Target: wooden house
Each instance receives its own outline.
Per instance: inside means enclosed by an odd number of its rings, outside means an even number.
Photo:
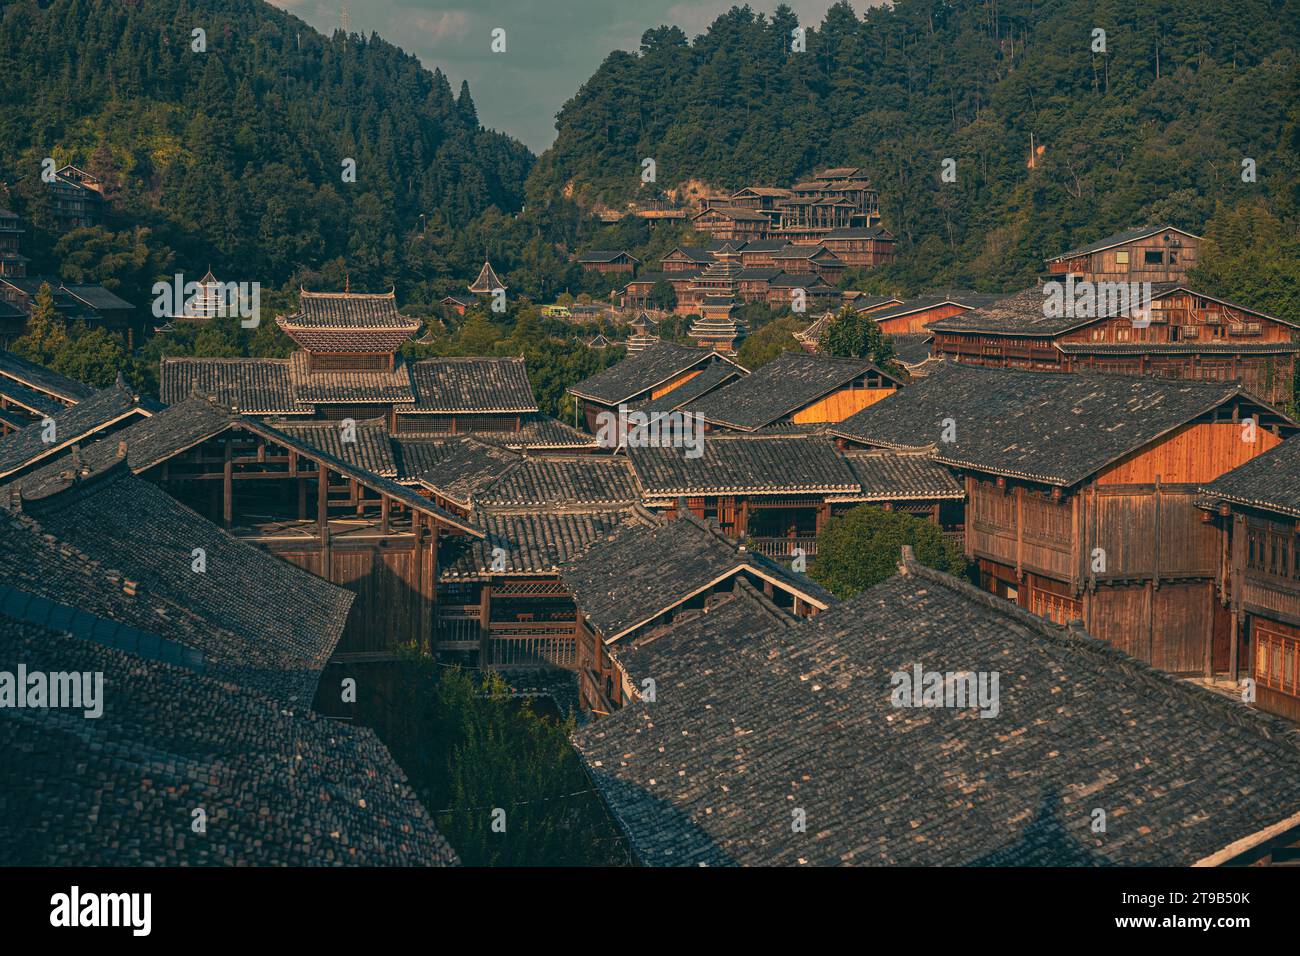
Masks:
[[[972,293],[960,293],[949,295],[936,295],[914,298],[895,305],[874,304],[869,308],[859,308],[855,311],[866,312],[874,320],[883,332],[889,335],[910,334],[926,332],[932,324],[940,320],[965,313],[980,305],[991,304],[1001,297],[996,295]]]
[[[810,273],[789,273],[784,271],[769,280],[765,303],[772,309],[797,309],[802,301],[804,311],[808,311],[837,306],[841,300],[841,295],[838,289],[825,283],[818,275]]]
[[[622,526],[559,568],[561,578],[574,600],[577,609],[579,700],[583,709],[604,715],[635,698],[642,688],[633,688],[610,653],[610,646],[645,638],[669,628],[676,620],[705,608],[714,595],[735,590],[743,582],[763,592],[781,612],[799,618],[812,616],[832,605],[834,598],[809,578],[732,542],[711,523],[686,514],[672,520],[657,518],[649,527],[639,524]]]
[[[744,269],[775,269],[777,265],[774,256],[779,252],[787,248],[790,244],[785,239],[765,239],[746,242],[739,251],[741,263]]]
[[[64,232],[79,228],[95,226],[103,220],[106,206],[102,182],[96,177],[72,165],[66,165],[56,171],[48,184],[52,202],[51,211],[59,231]]]
[[[771,608],[770,600],[741,585],[654,635],[610,647],[633,695],[623,709],[577,729],[573,742],[639,863],[648,866],[1213,866],[1293,862],[1300,835],[1300,757],[1277,720],[1138,664],[1079,629],[1056,626],[917,562],[905,551],[896,576],[801,623]],[[932,674],[949,689],[940,708],[905,690]],[[1097,829],[1097,807],[1105,808],[1109,826]]]
[[[620,405],[634,405],[661,398],[701,375],[713,364],[723,364],[743,375],[746,371],[732,360],[717,353],[661,341],[657,342],[567,389],[575,398],[575,420],[580,419],[591,433],[599,432],[599,417],[603,412],[617,415]]]
[[[18,216],[9,210],[0,208],[0,276],[9,276],[22,277],[26,275],[26,264],[29,260],[21,254],[21,238],[25,231]]]
[[[1231,656],[1229,619],[1214,596],[1222,548],[1216,530],[1202,522],[1194,503],[1200,487],[1279,444],[1297,425],[1237,386],[1088,374],[1067,376],[940,363],[929,375],[830,429],[847,443],[869,447],[926,449],[964,478],[966,491],[965,546],[984,588],[1058,624],[1080,618],[1092,633],[1154,666],[1177,673],[1211,673],[1227,669]]]
[[[1300,722],[1300,442],[1292,438],[1225,474],[1203,488],[1202,507],[1222,531],[1223,546],[1218,581],[1218,597],[1231,616],[1231,633],[1240,635],[1241,656],[1234,640],[1227,674],[1234,682],[1242,672],[1254,680],[1256,704],[1263,709]]]
[[[884,452],[841,453],[826,437],[812,434],[748,435],[718,433],[707,436],[700,456],[692,459],[673,447],[630,447],[627,454],[639,482],[643,503],[650,509],[673,515],[683,511],[716,523],[721,532],[769,558],[790,559],[798,548],[808,559],[817,555],[817,539],[827,520],[863,503],[922,516],[956,535],[961,531],[963,489],[947,470],[923,454]]]
[[[22,429],[48,416],[56,415],[66,408],[92,396],[96,390],[77,381],[30,362],[9,351],[0,350],[0,435],[5,435]]]
[[[703,210],[691,217],[692,226],[696,231],[706,233],[715,239],[728,240],[746,240],[766,237],[771,221],[769,216],[748,208],[728,206],[714,206]]]
[[[41,463],[64,454],[73,446],[105,438],[137,421],[150,416],[161,408],[157,403],[144,399],[134,390],[128,387],[120,376],[113,386],[99,390],[68,407],[60,406],[38,420],[32,421],[13,433],[0,438],[0,481],[7,481],[37,468]]]
[[[478,300],[474,297],[456,294],[446,296],[439,301],[439,305],[441,306],[448,312],[454,313],[459,316],[464,316],[469,308],[473,307]]]
[[[452,534],[481,538],[484,531],[394,480],[398,470],[383,422],[359,422],[345,433],[341,423],[299,421],[278,426],[236,413],[195,396],[87,446],[24,475],[8,485],[22,494],[70,466],[103,469],[125,457],[126,467],[233,536],[357,594],[335,660],[384,660],[404,644],[430,649],[433,628],[439,539]]]
[[[709,250],[698,247],[677,247],[661,258],[660,263],[662,272],[668,273],[688,271],[698,273],[713,263],[715,257]]]
[[[870,227],[844,228],[831,230],[819,239],[819,245],[833,254],[849,268],[868,269],[894,262],[896,240],[892,233],[879,226]]]
[[[1045,314],[1045,287],[1028,290],[930,324],[936,353],[968,364],[1067,372],[1086,370],[1197,381],[1237,381],[1269,403],[1290,402],[1300,348],[1300,325],[1198,292],[1178,283],[1159,283],[1151,286],[1151,296],[1122,309],[1111,303],[1081,316]]]
[[[88,326],[101,328],[121,336],[130,349],[143,341],[143,318],[138,316],[134,306],[101,286],[85,284],[68,284],[52,276],[0,276],[0,300],[28,315],[42,285],[49,285],[53,296],[53,305],[60,318],[69,323],[83,320]]]
[[[692,285],[701,270],[695,269],[683,269],[669,272],[644,273],[629,282],[616,292],[616,299],[620,307],[628,310],[637,309],[641,310],[657,308],[663,304],[654,300],[654,286],[660,282],[665,282],[672,286],[676,297],[677,303],[674,311],[680,314],[687,314],[694,311],[697,301],[691,290]]]
[[[828,285],[835,285],[845,272],[846,264],[832,252],[820,245],[798,244],[791,244],[771,254],[775,266],[786,272],[799,274],[808,273],[814,274]]]
[[[585,271],[594,271],[603,273],[632,275],[640,261],[624,250],[592,250],[580,254],[576,260]]]
[[[785,352],[749,375],[699,398],[684,408],[703,417],[711,430],[721,429],[748,432],[779,424],[803,425],[841,421],[886,397],[902,385],[901,380],[876,366],[868,360],[798,352]]]
[[[1186,282],[1188,272],[1198,264],[1202,238],[1184,230],[1166,225],[1130,229],[1045,259],[1050,277],[1076,276],[1083,279],[1131,282]]]

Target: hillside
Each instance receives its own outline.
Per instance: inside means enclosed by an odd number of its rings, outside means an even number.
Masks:
[[[376,36],[322,36],[299,19],[258,0],[215,0],[179,4],[165,0],[21,0],[0,6],[0,76],[4,76],[4,108],[0,110],[0,181],[11,187],[0,199],[36,225],[26,250],[36,268],[64,265],[86,246],[94,277],[137,294],[159,271],[214,268],[223,278],[286,282],[301,268],[315,268],[342,256],[355,284],[378,287],[429,264],[412,260],[408,247],[424,213],[430,233],[472,219],[490,208],[517,211],[533,155],[515,139],[481,128],[467,86],[454,95],[444,74],[423,69],[416,59]],[[47,232],[38,172],[46,156],[83,167],[109,184],[116,216],[99,235],[67,237],[56,251]],[[206,31],[206,52],[193,51],[191,31],[198,25]],[[356,159],[356,182],[342,181],[343,159]],[[103,265],[114,254],[132,261],[129,267]]]
[[[639,52],[613,52],[558,115],[558,140],[539,160],[528,181],[530,201],[568,188],[580,201],[618,203],[638,195],[641,159],[655,158],[661,190],[694,178],[722,188],[791,184],[820,166],[857,164],[870,169],[881,194],[884,224],[899,236],[902,261],[884,277],[904,287],[940,283],[1002,289],[1029,280],[1041,267],[1042,255],[1136,224],[1166,220],[1201,231],[1218,209],[1258,202],[1270,217],[1292,218],[1297,204],[1297,33],[1300,5],[1293,0],[1124,0],[995,0],[954,0],[946,4],[902,0],[858,16],[843,2],[831,8],[820,25],[807,24],[806,53],[788,52],[797,18],[783,6],[770,17],[735,7],[692,41],[676,26],[646,31]],[[1244,184],[1240,174],[1243,157],[1255,159],[1259,181]],[[942,159],[956,159],[957,182],[940,182]],[[1094,28],[1105,29],[1105,53],[1093,53]],[[1040,150],[1030,169],[1030,139]]]

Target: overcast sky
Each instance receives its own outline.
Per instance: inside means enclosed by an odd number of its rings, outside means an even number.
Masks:
[[[270,0],[327,35],[339,26],[341,11],[346,4],[352,32],[377,34],[418,57],[428,69],[441,68],[456,90],[467,79],[483,125],[512,134],[538,153],[554,141],[554,115],[613,49],[637,50],[643,31],[664,24],[679,25],[692,39],[737,0],[488,0]],[[817,25],[834,0],[785,0],[804,24]],[[506,53],[490,52],[491,32],[496,26],[506,29]],[[752,9],[770,14],[780,0],[750,0]],[[851,0],[859,13],[880,0]]]

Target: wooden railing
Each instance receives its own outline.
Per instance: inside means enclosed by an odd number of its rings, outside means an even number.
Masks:
[[[744,543],[750,550],[768,557],[777,558],[793,558],[794,548],[802,548],[806,557],[813,557],[817,554],[816,536],[801,536],[795,537],[781,536],[779,537],[748,537],[744,539]]]

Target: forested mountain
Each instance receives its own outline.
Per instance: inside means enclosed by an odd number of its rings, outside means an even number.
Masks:
[[[771,17],[734,7],[694,41],[674,26],[646,31],[638,53],[614,52],[559,113],[557,144],[541,157],[528,182],[530,201],[569,188],[583,202],[618,202],[638,195],[642,159],[655,158],[660,190],[696,179],[716,188],[791,184],[820,166],[859,165],[870,169],[881,194],[884,224],[899,236],[903,262],[882,276],[909,286],[942,282],[1002,290],[1028,280],[1041,269],[1043,255],[1134,225],[1168,221],[1201,231],[1219,207],[1250,203],[1265,217],[1290,218],[1300,197],[1296,43],[1300,6],[1295,0],[950,0],[901,0],[858,16],[846,2],[831,7],[821,25],[806,24],[806,52],[790,52],[797,17],[783,5]],[[956,160],[956,182],[941,182],[943,159]],[[1242,159],[1255,160],[1257,182],[1242,182]],[[1104,30],[1104,52],[1094,52],[1097,30]]]
[[[26,251],[41,266],[88,260],[87,281],[108,279],[129,294],[171,267],[203,271],[210,263],[222,279],[282,284],[298,272],[341,258],[359,287],[379,287],[416,273],[437,273],[438,265],[408,248],[422,224],[432,235],[461,225],[493,207],[513,213],[522,203],[522,185],[534,157],[521,143],[481,127],[467,86],[454,95],[446,77],[376,36],[322,36],[297,18],[257,0],[21,0],[0,5],[0,73],[5,91],[0,116],[0,180],[11,187],[0,199],[35,224]],[[108,182],[115,217],[103,228],[66,237],[55,251],[39,177],[42,159],[79,165]],[[347,157],[356,160],[355,182],[344,182],[342,164]],[[194,51],[194,28],[205,30],[206,53]]]

